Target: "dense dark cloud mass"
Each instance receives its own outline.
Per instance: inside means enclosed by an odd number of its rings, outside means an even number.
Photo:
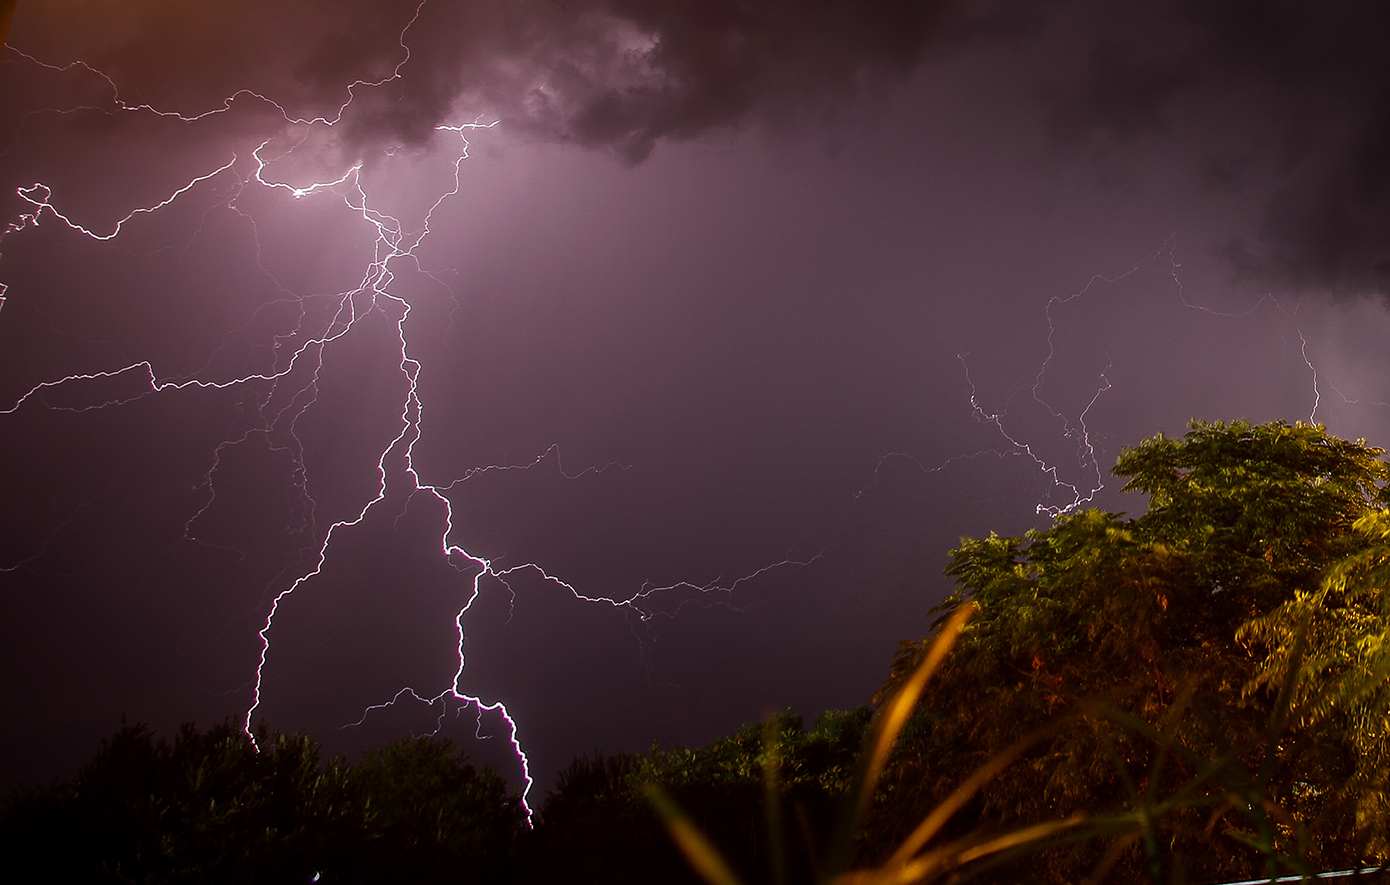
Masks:
[[[188,114],[212,110],[240,89],[264,94],[296,117],[334,116],[350,96],[349,83],[377,83],[399,70],[400,78],[375,89],[360,87],[334,142],[350,155],[396,143],[424,144],[438,125],[470,119],[499,120],[516,133],[613,152],[625,162],[642,162],[660,141],[690,139],[756,122],[783,129],[825,119],[830,110],[904,80],[926,60],[983,40],[1052,40],[1055,64],[1037,79],[1053,137],[1073,146],[1098,137],[1126,142],[1180,131],[1194,162],[1220,187],[1237,189],[1263,207],[1259,228],[1232,238],[1226,249],[1235,271],[1253,284],[1347,295],[1390,292],[1390,184],[1384,160],[1390,142],[1390,58],[1384,50],[1390,12],[1376,2],[1174,2],[1138,10],[1091,2],[992,3],[823,0],[648,2],[641,0],[520,0],[426,4],[420,8],[387,1],[95,4],[73,0],[25,8],[20,47],[56,64],[81,57],[113,75],[127,104],[150,102]],[[398,36],[410,20],[408,61]]]
[[[642,161],[661,138],[689,138],[745,123],[756,113],[794,119],[801,106],[850,97],[885,80],[903,80],[934,46],[944,46],[980,32],[1015,29],[1023,19],[1017,11],[965,3],[855,2],[848,0],[648,3],[637,0],[499,0],[411,5],[387,0],[283,3],[262,0],[237,5],[138,3],[101,7],[76,2],[48,4],[27,25],[30,51],[59,63],[78,57],[113,75],[129,103],[150,102],[188,114],[206,111],[240,89],[252,90],[286,107],[293,116],[330,115],[348,99],[347,83],[380,82],[399,68],[402,78],[378,92],[362,91],[342,135],[363,142],[399,140],[418,143],[461,110],[504,122],[541,137],[616,151],[627,162]],[[408,23],[409,62],[397,37]]]
[[[1336,295],[1390,294],[1390,104],[1390,55],[1384,51],[1390,28],[1390,10],[1382,3],[1200,2],[1158,6],[1139,16],[1129,9],[1100,11],[1094,45],[1077,47],[1082,62],[1075,76],[1052,85],[1051,131],[1060,141],[1076,143],[1100,133],[1123,142],[1177,130],[1195,162],[1207,165],[1214,186],[1237,190],[1261,207],[1257,232],[1231,241],[1227,250],[1237,273],[1255,283],[1293,291],[1320,291]]]
[[[1021,531],[1073,506],[1137,509],[1104,473],[1121,447],[1194,418],[1325,421],[1336,434],[1390,442],[1390,314],[1376,295],[1390,294],[1390,14],[1381,3],[1227,2],[728,0],[245,0],[21,0],[0,65],[0,483],[10,522],[0,540],[0,703],[19,724],[0,732],[0,780],[64,775],[124,713],[159,727],[248,716],[321,734],[335,751],[438,728],[517,778],[504,702],[542,785],[577,752],[706,739],[769,711],[858,704],[874,691],[899,640],[918,634],[949,583],[939,572],[960,535]]]

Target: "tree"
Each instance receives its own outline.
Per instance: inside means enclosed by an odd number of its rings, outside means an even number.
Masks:
[[[1269,739],[1278,704],[1278,679],[1237,636],[1241,626],[1317,588],[1324,570],[1363,553],[1369,541],[1353,525],[1386,504],[1390,471],[1377,448],[1337,439],[1315,424],[1194,423],[1182,439],[1155,437],[1123,452],[1113,472],[1150,497],[1149,511],[1135,518],[1093,510],[1062,516],[1048,528],[1012,538],[963,539],[948,568],[959,589],[941,605],[937,625],[969,599],[979,608],[953,654],[927,688],[913,736],[904,741],[869,842],[888,847],[972,768],[1064,714],[1073,718],[983,790],[956,827],[968,831],[972,818],[1003,824],[1112,812],[1181,793],[1188,807],[1171,809],[1163,824],[1161,853],[1150,832],[1148,857],[1138,849],[1109,858],[1137,877],[1185,855],[1192,859],[1186,876],[1240,874],[1263,856],[1253,849],[1243,855],[1240,843],[1274,846],[1317,865],[1359,860],[1362,852],[1348,835],[1356,821],[1322,800],[1347,776],[1354,754],[1345,737],[1283,742]],[[1059,881],[1073,881],[1106,855],[1101,845],[1050,854],[1030,874]],[[1302,816],[1285,820],[1221,806],[1217,798],[1233,790],[1251,791]],[[903,643],[880,698],[892,690],[922,655],[930,638]],[[1200,760],[1224,758],[1220,784]],[[1211,779],[1204,791],[1190,792],[1194,777]],[[1236,839],[1218,847],[1208,842],[1224,833]]]
[[[322,763],[316,742],[301,735],[259,734],[259,752],[240,730],[225,722],[204,732],[186,724],[171,741],[159,739],[144,725],[124,726],[107,740],[73,781],[44,790],[12,797],[0,819],[0,839],[7,862],[23,879],[162,883],[224,881],[302,882],[332,865],[339,847],[355,829],[355,810],[339,762]]]
[[[526,820],[519,798],[508,791],[506,782],[494,768],[475,769],[448,738],[417,737],[399,740],[365,753],[361,760],[347,769],[347,785],[362,809],[361,834],[355,846],[344,846],[343,854],[353,859],[352,870],[342,872],[338,878],[358,882],[414,881],[502,881],[504,866],[512,860],[514,843]]]
[[[537,827],[529,840],[527,882],[701,882],[671,840],[644,787],[658,784],[727,855],[729,862],[750,881],[774,880],[771,858],[790,859],[783,872],[795,880],[809,880],[815,852],[799,850],[807,839],[823,841],[854,778],[856,761],[871,716],[866,706],[847,711],[825,711],[808,731],[801,717],[784,712],[763,723],[752,723],[703,747],[655,747],[641,755],[579,757],[562,775],[542,806]],[[784,852],[773,849],[778,842],[793,848]],[[776,809],[787,809],[786,819],[779,819]]]
[[[20,881],[183,883],[254,882],[510,881],[501,871],[525,818],[518,801],[493,769],[474,770],[447,739],[413,738],[389,744],[352,765],[341,758],[323,761],[315,739],[261,730],[254,746],[237,727],[224,723],[204,731],[186,724],[171,741],[159,738],[143,725],[125,726],[106,741],[73,781],[11,797],[0,816],[0,852],[11,878]]]
[[[1301,591],[1268,613],[1242,626],[1239,636],[1264,649],[1267,655],[1247,690],[1255,691],[1292,681],[1292,726],[1305,741],[1332,735],[1353,754],[1352,771],[1338,783],[1304,783],[1304,789],[1348,810],[1365,842],[1366,851],[1378,857],[1390,856],[1390,510],[1382,510],[1362,516],[1353,527],[1365,537],[1367,546],[1332,566],[1314,591]]]

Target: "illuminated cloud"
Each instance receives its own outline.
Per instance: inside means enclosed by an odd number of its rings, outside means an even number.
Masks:
[[[353,747],[441,726],[491,762],[523,742],[543,783],[576,752],[702,739],[774,709],[856,704],[873,692],[898,640],[919,631],[946,587],[943,553],[963,534],[1022,531],[1030,519],[1076,506],[1129,507],[1103,473],[1119,447],[1197,416],[1326,420],[1339,435],[1387,439],[1386,311],[1345,297],[1382,290],[1387,230],[1384,13],[1372,5],[1170,3],[1141,10],[1098,2],[739,2],[268,0],[50,0],[21,5],[0,72],[0,283],[7,287],[0,317],[0,491],[17,518],[0,540],[3,702],[24,724],[0,736],[6,764],[59,775],[126,713],[161,727],[252,714]]]
[[[424,4],[408,34],[410,56],[399,81],[356,104],[348,130],[356,139],[421,141],[460,110],[498,119],[544,138],[613,150],[630,163],[642,160],[662,138],[693,138],[717,128],[742,125],[758,114],[786,115],[905,78],[933,47],[945,46],[978,32],[1017,28],[1016,16],[968,3],[858,2],[851,0],[650,3],[627,0],[480,0],[476,2]],[[295,116],[323,115],[348,100],[345,84],[387,79],[406,57],[396,35],[417,13],[410,5],[389,0],[315,0],[293,3],[260,0],[232,5],[149,2],[105,4],[61,0],[26,11],[26,51],[55,62],[81,58],[115,77],[128,97],[193,114],[221,104],[227,95],[246,88],[279,102]]]
[[[399,70],[401,77],[378,89],[361,89],[334,137],[337,149],[353,155],[395,144],[423,145],[438,125],[465,119],[501,120],[514,133],[611,152],[627,163],[641,163],[662,140],[687,140],[752,124],[796,128],[862,96],[901,83],[928,60],[986,39],[1049,44],[1056,64],[1037,79],[1053,137],[1071,147],[1099,138],[1129,143],[1168,133],[1215,186],[1241,190],[1262,207],[1259,229],[1233,236],[1226,249],[1237,273],[1257,285],[1349,295],[1390,291],[1390,180],[1383,158],[1390,152],[1390,62],[1383,43],[1390,11],[1370,0],[1347,3],[1176,2],[1138,11],[1090,1],[1022,3],[807,0],[651,2],[644,0],[500,0],[412,5],[391,0],[255,0],[236,4],[55,0],[23,9],[24,49],[48,61],[86,60],[115,77],[127,103],[150,102],[189,114],[211,110],[240,89],[263,94],[297,117],[333,116],[351,96],[347,84],[380,82]],[[417,14],[408,34],[409,61],[396,35]],[[264,126],[265,118],[247,107],[243,123]]]

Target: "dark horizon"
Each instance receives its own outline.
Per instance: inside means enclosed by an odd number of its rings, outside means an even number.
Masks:
[[[261,721],[347,751],[437,729],[520,784],[503,704],[541,790],[576,753],[705,741],[775,710],[805,714],[863,704],[884,679],[898,641],[920,636],[951,583],[941,572],[959,537],[1020,532],[1074,506],[1142,510],[1107,472],[1122,448],[1195,419],[1318,421],[1339,436],[1390,445],[1390,211],[1387,14],[1379,4],[1168,3],[1139,15],[1085,0],[1014,5],[837,2],[740,4],[546,3],[261,3],[213,13],[137,2],[112,11],[65,2],[19,5],[0,62],[0,429],[8,519],[0,550],[5,648],[3,783],[68,777],[124,715],[168,733],[182,722]]]

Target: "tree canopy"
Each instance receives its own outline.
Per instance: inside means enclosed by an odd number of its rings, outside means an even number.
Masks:
[[[1390,591],[1390,510],[1364,514],[1353,526],[1364,538],[1364,547],[1334,565],[1314,590],[1300,590],[1273,610],[1241,626],[1238,636],[1266,653],[1263,664],[1246,691],[1268,690],[1277,685],[1290,684],[1292,724],[1302,733],[1322,736],[1352,756],[1351,772],[1341,783],[1307,784],[1304,789],[1327,792],[1342,805],[1352,807],[1355,827],[1364,835],[1370,853],[1380,860],[1390,855],[1390,729]]]
[[[1367,526],[1384,526],[1389,470],[1378,447],[1337,439],[1315,424],[1194,423],[1181,440],[1156,436],[1122,453],[1113,472],[1150,497],[1148,511],[1137,517],[1092,510],[1069,514],[1023,536],[963,539],[948,568],[959,587],[939,608],[943,618],[968,601],[979,607],[953,654],[929,687],[918,715],[917,736],[904,745],[877,829],[886,842],[974,766],[1060,715],[1074,719],[979,793],[974,820],[1024,821],[1109,812],[1176,793],[1203,773],[1199,761],[1227,754],[1226,776],[1236,771],[1279,812],[1269,821],[1202,803],[1231,785],[1184,794],[1189,809],[1174,808],[1163,824],[1166,858],[1197,858],[1182,874],[1216,876],[1249,871],[1251,844],[1271,843],[1322,868],[1361,861],[1387,825],[1346,797],[1384,783],[1384,675],[1390,670],[1385,603],[1386,542],[1373,540]],[[1278,734],[1280,690],[1297,662],[1296,641],[1311,609],[1320,612],[1308,642],[1310,670],[1297,697],[1302,711]],[[1105,851],[1099,845],[1056,855],[1032,874],[1070,882]],[[904,643],[880,697],[888,695],[921,656],[929,638]],[[1323,686],[1338,686],[1339,733],[1321,727],[1331,715]],[[1342,589],[1350,576],[1361,576],[1351,597]],[[1142,852],[1122,861],[1143,868]],[[1361,651],[1356,664],[1345,653],[1353,645]],[[1364,688],[1378,674],[1379,693]]]

